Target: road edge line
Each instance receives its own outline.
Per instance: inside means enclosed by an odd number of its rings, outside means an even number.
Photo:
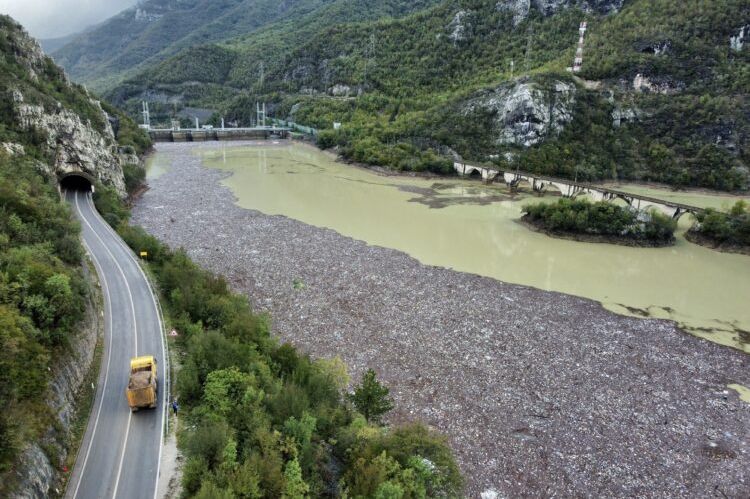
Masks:
[[[138,268],[144,279],[147,283],[153,304],[157,313],[161,335],[162,356],[165,364],[164,371],[166,389],[162,393],[162,419],[160,444],[157,465],[156,480],[154,490],[154,499],[157,499],[160,468],[164,443],[169,426],[169,419],[166,395],[171,392],[171,364],[170,360],[167,336],[163,321],[163,313],[160,301],[156,296],[150,277],[144,271],[140,263],[135,257],[132,248],[129,247],[118,233],[101,216],[95,206],[92,197],[87,195],[87,201],[93,211],[103,224],[107,231],[111,232],[118,242]]]

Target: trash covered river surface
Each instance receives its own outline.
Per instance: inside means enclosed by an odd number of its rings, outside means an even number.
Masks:
[[[711,290],[741,306],[727,306],[706,321],[724,320],[742,327],[741,272],[749,257],[719,254],[681,241],[668,251],[558,241],[532,232],[514,222],[528,198],[512,197],[503,189],[469,181],[388,177],[342,164],[307,145],[220,143],[158,144],[149,172],[149,188],[134,206],[132,221],[174,247],[184,247],[197,262],[225,276],[234,289],[247,294],[256,310],[270,312],[274,333],[316,357],[342,357],[354,381],[371,367],[390,388],[396,406],[387,421],[392,424],[419,419],[448,437],[466,479],[468,497],[565,496],[621,496],[702,497],[720,492],[728,497],[750,496],[750,402],[750,355],[683,333],[669,321],[647,320],[608,311],[595,301],[543,289],[561,290],[570,276],[569,291],[583,296],[619,292],[624,285],[660,286],[666,301],[638,301],[639,293],[617,294],[609,303],[623,302],[630,308],[669,307],[691,321],[691,297],[680,286],[703,286],[720,270],[725,281]],[[671,254],[682,260],[685,274],[704,262],[714,262],[701,276],[668,284],[648,272],[663,272]],[[724,270],[712,257],[735,265]]]
[[[213,147],[196,150],[206,166],[232,173],[222,182],[232,190],[240,206],[272,215],[279,214],[319,227],[326,227],[367,243],[400,250],[425,263],[553,291],[589,298],[601,302],[606,308],[619,313],[674,320],[684,330],[716,342],[750,352],[750,256],[722,253],[690,243],[682,235],[694,220],[688,214],[681,219],[676,246],[661,248],[639,248],[556,239],[531,231],[517,223],[523,204],[539,199],[528,195],[513,196],[501,185],[486,186],[477,181],[431,179],[385,176],[334,161],[331,156],[304,144],[272,145],[249,147]],[[697,192],[675,192],[622,184],[617,188],[699,206],[728,207],[736,198]]]

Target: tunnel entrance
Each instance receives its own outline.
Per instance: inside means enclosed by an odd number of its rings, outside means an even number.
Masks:
[[[80,174],[68,174],[60,178],[60,186],[62,190],[81,191],[86,191],[90,192],[92,189],[92,183],[88,176]]]

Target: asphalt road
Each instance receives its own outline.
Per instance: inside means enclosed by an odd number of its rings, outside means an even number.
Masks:
[[[66,497],[86,499],[121,498],[151,498],[156,496],[164,422],[166,388],[164,372],[165,359],[161,318],[158,307],[147,280],[133,253],[101,217],[94,207],[90,192],[67,190],[64,195],[80,220],[84,244],[96,267],[105,301],[105,329],[104,350],[96,394],[89,421],[67,489]],[[158,362],[158,407],[152,410],[144,409],[132,414],[128,406],[125,393],[129,374],[129,363],[131,356],[153,354]]]

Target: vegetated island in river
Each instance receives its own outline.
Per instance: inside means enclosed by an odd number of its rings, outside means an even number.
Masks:
[[[520,221],[529,228],[540,231],[550,236],[587,242],[600,242],[631,246],[650,247],[662,247],[674,244],[674,233],[677,223],[665,215],[654,211],[635,210],[629,207],[623,207],[607,202],[594,202],[584,199],[560,199],[555,203],[533,203],[523,207],[523,215]]]
[[[729,213],[724,213],[713,209],[709,209],[697,215],[697,222],[685,235],[687,240],[720,251],[750,255],[750,205],[741,199],[732,207]]]

